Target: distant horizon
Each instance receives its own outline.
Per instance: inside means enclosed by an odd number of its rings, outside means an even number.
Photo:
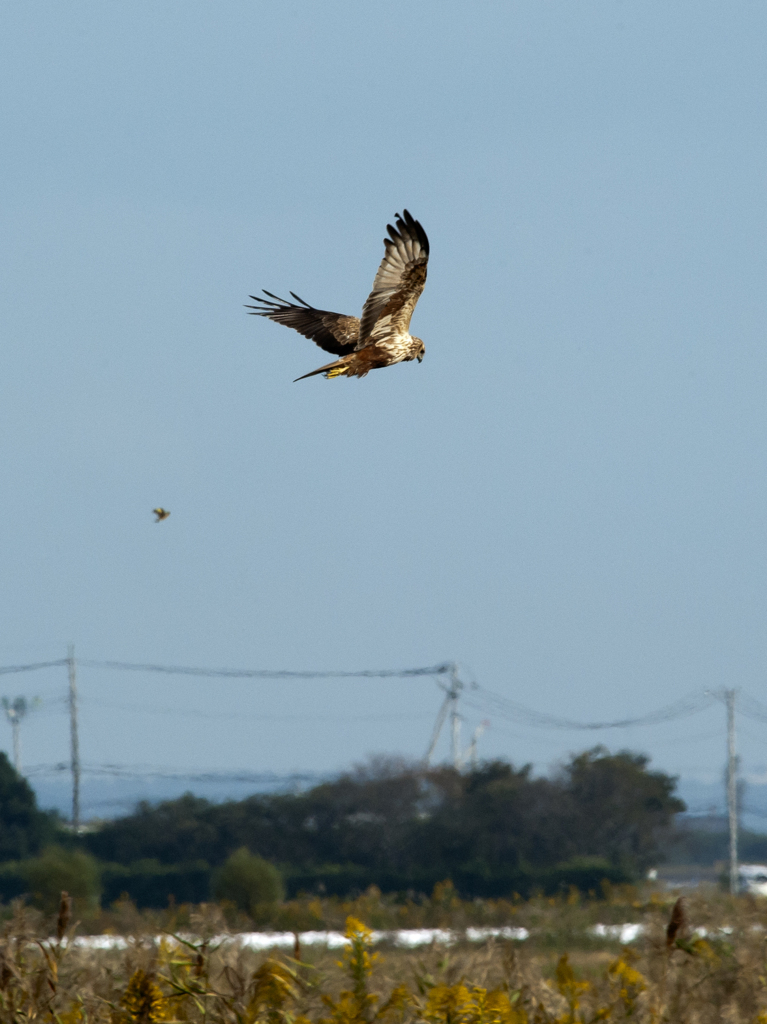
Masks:
[[[355,765],[347,765],[333,772],[317,773],[289,773],[258,785],[253,783],[211,780],[207,782],[186,781],[181,775],[176,779],[159,779],[148,775],[138,779],[106,779],[86,775],[81,782],[81,811],[83,820],[100,819],[108,820],[130,814],[141,801],[153,804],[178,798],[188,792],[215,802],[246,799],[249,795],[272,792],[299,792],[326,781],[332,781],[353,769]],[[726,816],[724,781],[712,782],[680,778],[675,793],[687,803],[687,810],[681,817]],[[49,779],[34,777],[26,779],[35,791],[40,809],[57,811],[67,820],[71,815],[71,783],[63,778]],[[747,808],[740,814],[741,826],[755,833],[767,835],[767,783],[747,784],[746,792]],[[301,780],[301,786],[291,785],[297,778]]]

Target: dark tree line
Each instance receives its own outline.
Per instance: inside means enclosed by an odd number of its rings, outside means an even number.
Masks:
[[[529,766],[518,769],[503,761],[489,762],[466,774],[447,768],[426,769],[381,759],[302,794],[256,795],[242,801],[214,804],[190,794],[155,806],[140,804],[134,814],[117,820],[83,839],[89,850],[101,860],[125,866],[147,858],[166,866],[205,862],[212,867],[222,864],[233,852],[243,847],[282,867],[290,891],[315,888],[343,892],[375,882],[384,890],[416,889],[428,892],[435,881],[450,877],[466,895],[500,895],[556,879],[590,885],[603,876],[619,879],[634,876],[658,859],[659,849],[683,803],[674,796],[675,779],[649,770],[647,757],[627,752],[613,754],[598,748],[575,756],[552,778],[533,778]]]
[[[55,841],[58,822],[57,816],[38,809],[35,795],[28,782],[15,771],[4,752],[0,752],[0,862],[25,858],[35,854],[46,844]]]
[[[595,890],[603,878],[625,881],[657,860],[661,843],[668,843],[674,815],[685,807],[674,795],[675,779],[649,769],[646,757],[626,752],[612,755],[598,748],[573,757],[551,778],[534,778],[529,767],[517,768],[503,761],[488,762],[468,773],[378,760],[302,794],[259,794],[242,801],[214,804],[190,794],[155,806],[141,804],[134,813],[79,838],[61,830],[55,816],[38,810],[33,791],[0,753],[0,895],[4,900],[23,891],[33,858],[52,843],[58,843],[60,861],[85,850],[99,859],[105,903],[128,891],[141,905],[164,905],[171,893],[178,902],[209,899],[214,872],[234,853],[245,848],[280,867],[289,895],[302,890],[344,894],[376,884],[384,891],[431,892],[435,883],[450,878],[464,896],[526,894],[537,888],[553,891],[571,884]]]

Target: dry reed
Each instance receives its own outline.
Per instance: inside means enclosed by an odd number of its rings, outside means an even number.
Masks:
[[[683,907],[661,892],[627,902],[613,892],[603,901],[581,901],[578,897],[517,903],[512,922],[538,929],[527,943],[493,940],[474,945],[464,941],[412,951],[384,945],[374,952],[368,924],[350,914],[345,926],[349,944],[338,954],[321,947],[295,944],[295,955],[258,953],[226,938],[226,911],[216,905],[174,912],[173,927],[185,920],[186,933],[159,938],[151,932],[157,922],[134,911],[127,949],[101,951],[79,947],[71,941],[78,924],[66,922],[66,900],[57,918],[47,918],[17,903],[9,913],[0,933],[0,1022],[54,1021],[58,1024],[150,1024],[173,1021],[207,1024],[476,1024],[567,1024],[630,1020],[645,1024],[714,1024],[767,1024],[767,907],[752,898],[691,894]],[[586,941],[590,922],[630,910],[645,932],[629,949],[607,941]],[[479,910],[453,902],[450,923],[454,927]],[[129,906],[113,911],[128,924]],[[365,897],[369,909],[381,897],[369,892]],[[578,933],[582,941],[562,945]],[[669,944],[670,925],[677,925]]]

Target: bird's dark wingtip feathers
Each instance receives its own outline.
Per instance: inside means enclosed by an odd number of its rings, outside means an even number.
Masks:
[[[249,315],[260,315],[264,316],[272,312],[275,305],[275,303],[261,297],[259,296],[252,295],[248,296],[255,302],[261,305],[256,305],[244,304],[244,307],[252,311]]]
[[[275,312],[293,307],[293,304],[288,301],[277,296],[265,289],[262,289],[267,298],[252,295],[248,296],[261,306],[252,306],[245,304],[246,308],[252,309],[254,312],[250,315],[259,315],[268,316]],[[304,303],[302,304],[308,308],[313,308]],[[299,298],[291,292],[294,298]],[[299,299],[300,303],[304,301]]]
[[[425,231],[420,223],[414,219],[408,210],[404,207],[402,216],[396,212],[395,217],[396,228],[387,223],[387,229],[393,241],[401,240],[403,233],[415,235],[424,252],[428,257],[429,253],[429,242]],[[390,239],[384,239],[384,244],[391,244]]]

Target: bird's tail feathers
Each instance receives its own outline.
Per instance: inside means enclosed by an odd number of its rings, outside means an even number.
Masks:
[[[328,378],[331,378],[348,374],[350,368],[350,362],[348,356],[325,365],[298,378],[293,382],[316,375],[323,374]]]

